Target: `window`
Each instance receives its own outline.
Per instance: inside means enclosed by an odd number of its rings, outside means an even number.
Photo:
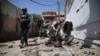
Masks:
[[[79,10],[78,8],[76,12],[77,12],[78,14]]]
[[[89,0],[85,0],[85,3],[89,2],[87,1]]]

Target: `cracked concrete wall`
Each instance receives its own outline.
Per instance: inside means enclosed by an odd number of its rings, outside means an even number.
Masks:
[[[87,39],[85,38],[90,39],[97,39],[95,35],[95,31],[99,30],[100,28],[100,5],[99,7],[100,3],[100,0],[73,0],[72,6],[71,7],[68,14],[67,12],[68,12],[66,9],[66,19],[70,19],[73,23],[74,27],[74,31],[72,32],[72,36],[73,35],[78,38],[83,39]],[[66,7],[68,10],[67,4]]]

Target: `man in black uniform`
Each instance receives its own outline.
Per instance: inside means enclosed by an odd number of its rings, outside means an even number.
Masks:
[[[20,16],[19,23],[20,21],[20,26],[21,38],[21,48],[24,47],[24,42],[27,47],[28,45],[28,40],[27,39],[28,31],[30,23],[30,17],[28,13],[27,12],[27,8],[23,8],[22,11],[23,12]]]
[[[65,40],[67,42],[67,44],[69,44],[70,45],[72,40],[73,40],[73,38],[71,38],[71,33],[73,29],[73,23],[70,20],[69,21],[67,21],[64,23],[64,26],[63,26],[63,31],[67,35],[65,36]],[[69,39],[71,39],[70,41]],[[68,41],[69,40],[69,41]]]
[[[63,28],[63,32],[68,34],[66,35],[68,36],[72,35],[71,34],[72,29],[73,31],[73,25],[71,21],[66,21]]]

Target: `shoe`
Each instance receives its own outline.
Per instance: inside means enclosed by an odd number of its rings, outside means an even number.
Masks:
[[[24,45],[19,45],[20,48],[24,48]]]
[[[28,44],[28,43],[26,43],[25,45],[27,48]]]

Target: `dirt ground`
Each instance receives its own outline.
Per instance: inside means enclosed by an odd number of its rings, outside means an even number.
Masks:
[[[100,46],[94,45],[92,43],[91,47],[86,47],[87,46],[90,44],[85,45],[85,47],[84,46],[83,48],[84,41],[75,39],[73,41],[71,44],[71,46],[67,45],[63,45],[62,49],[61,47],[57,48],[53,46],[47,47],[49,46],[45,46],[44,42],[45,42],[49,39],[47,38],[42,38],[42,39],[38,37],[34,38],[32,38],[28,39],[29,45],[28,47],[21,48],[19,47],[20,43],[20,40],[6,42],[4,43],[0,43],[0,56],[100,56]]]

